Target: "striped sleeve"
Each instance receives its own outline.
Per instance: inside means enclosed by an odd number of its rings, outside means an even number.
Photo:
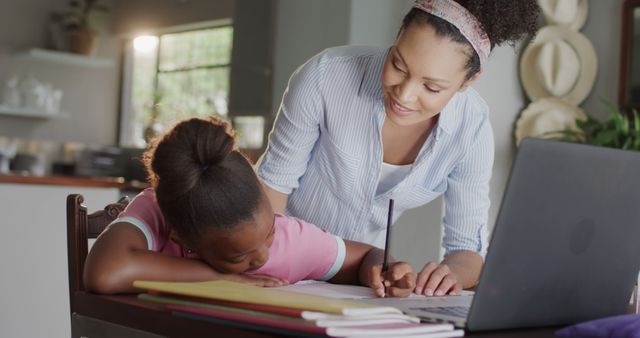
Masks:
[[[308,61],[293,73],[290,79],[281,104],[273,129],[270,133],[268,147],[259,165],[258,172],[259,177],[270,187],[282,193],[289,194],[298,187],[300,177],[306,172],[312,150],[320,134],[319,122],[323,111],[322,97],[319,84],[323,76],[320,64],[320,54]]]
[[[494,145],[492,129],[486,114],[476,134],[471,148],[466,152],[465,156],[455,167],[447,179],[448,188],[445,193],[445,202],[443,246],[447,255],[453,252],[463,250],[475,251],[485,256],[487,248],[487,227],[488,211],[490,202],[489,195],[489,185],[492,172],[494,153]]]

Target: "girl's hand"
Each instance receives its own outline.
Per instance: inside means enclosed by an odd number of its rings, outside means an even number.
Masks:
[[[371,268],[369,281],[371,281],[370,286],[379,297],[391,296],[392,297],[408,297],[414,289],[416,284],[416,274],[411,266],[405,262],[394,262],[389,264],[389,268],[386,273],[382,273],[382,265],[376,265]]]
[[[278,278],[266,275],[257,275],[235,274],[221,274],[218,279],[248,284],[256,286],[265,287],[276,287],[288,285],[288,281]]]
[[[419,273],[417,278],[414,292],[419,295],[434,296],[442,296],[447,294],[454,295],[459,295],[462,290],[462,284],[458,276],[445,264],[438,264],[434,262],[428,262]]]

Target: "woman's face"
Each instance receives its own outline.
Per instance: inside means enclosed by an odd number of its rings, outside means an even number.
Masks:
[[[395,43],[391,48],[385,62],[382,75],[382,82],[386,115],[393,123],[404,126],[418,124],[426,121],[437,115],[449,101],[456,92],[464,90],[475,80],[478,74],[465,82],[465,77],[467,73],[466,65],[471,48],[462,44],[451,41],[449,38],[437,36],[435,30],[431,25],[413,23],[400,33]]]
[[[275,216],[272,208],[266,196],[261,203],[261,205],[251,221],[239,224],[230,230],[222,230],[211,228],[195,243],[195,250],[201,258],[217,271],[223,273],[241,273],[257,269],[266,263],[269,257],[269,249],[273,241],[275,233]]]

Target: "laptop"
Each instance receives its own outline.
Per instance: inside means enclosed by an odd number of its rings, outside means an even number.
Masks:
[[[573,143],[536,139],[525,139],[520,145],[492,236],[482,273],[474,295],[399,299],[387,298],[367,300],[374,303],[394,306],[425,321],[449,322],[472,331],[564,325],[597,318],[625,313],[640,266],[640,153]]]

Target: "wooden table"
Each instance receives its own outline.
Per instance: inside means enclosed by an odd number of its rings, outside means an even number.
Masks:
[[[217,323],[195,320],[174,316],[161,305],[141,300],[132,295],[121,295],[115,296],[99,295],[78,291],[74,296],[76,311],[72,317],[72,338],[85,337],[93,338],[106,337],[149,338],[168,337],[184,338],[239,337],[245,338],[280,337],[287,336],[280,332],[269,332],[267,327],[260,331],[241,327],[234,327],[232,323],[221,321]],[[551,338],[555,329],[548,328],[528,330],[511,330],[476,333],[466,333],[465,337],[505,338],[509,337],[522,338]],[[295,333],[294,337],[304,337],[301,333]],[[319,337],[314,335],[307,335],[306,337]]]

